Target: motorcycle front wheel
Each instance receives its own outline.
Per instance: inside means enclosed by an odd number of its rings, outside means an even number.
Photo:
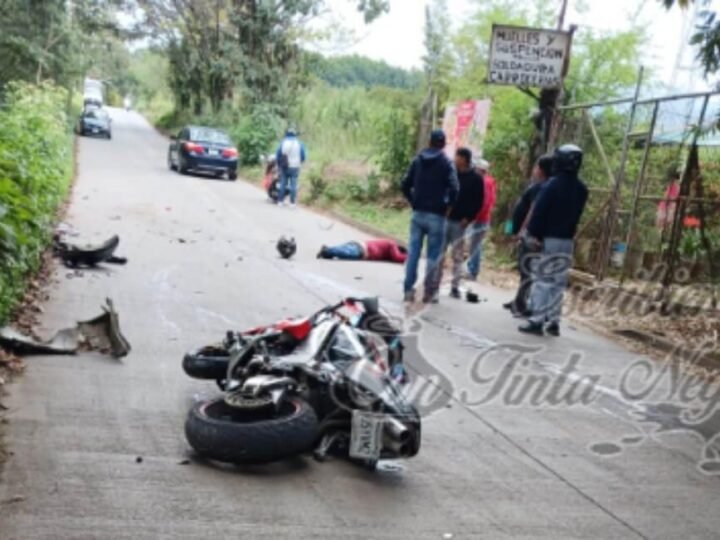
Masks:
[[[298,398],[290,398],[281,406],[279,411],[263,409],[254,411],[239,409],[228,405],[223,398],[196,404],[190,411],[185,426],[186,438],[196,452],[207,459],[228,463],[267,463],[277,461],[297,455],[310,450],[318,439],[319,427],[316,414],[309,404]]]

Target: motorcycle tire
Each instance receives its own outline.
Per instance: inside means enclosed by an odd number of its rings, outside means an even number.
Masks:
[[[183,359],[183,368],[186,374],[194,379],[207,380],[220,380],[226,377],[229,364],[229,355],[225,354],[220,354],[221,350],[215,351],[204,349],[187,353]]]
[[[269,199],[274,202],[277,202],[279,198],[279,181],[274,179],[267,191]]]
[[[278,418],[253,418],[251,414],[243,417],[236,417],[237,410],[226,404],[223,397],[215,400],[199,403],[190,410],[185,426],[186,438],[194,450],[202,457],[219,462],[239,464],[257,464],[274,462],[303,453],[311,449],[319,436],[319,426],[316,414],[309,404],[298,398],[287,399]]]

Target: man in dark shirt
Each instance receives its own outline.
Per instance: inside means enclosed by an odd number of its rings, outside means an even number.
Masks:
[[[542,186],[551,177],[553,160],[552,155],[548,154],[539,158],[533,170],[531,182],[515,206],[512,218],[512,233],[517,239],[518,268],[520,275],[520,283],[514,300],[503,305],[505,309],[511,310],[516,316],[530,316],[529,307],[529,296],[532,285],[531,263],[537,252],[528,240],[526,233],[526,223],[533,204]]]
[[[543,248],[537,261],[533,262],[533,286],[531,296],[532,314],[527,324],[518,328],[522,332],[543,336],[545,330],[552,336],[560,336],[560,321],[563,297],[572,263],[574,240],[579,222],[587,201],[588,189],[578,176],[583,158],[583,152],[579,147],[572,145],[563,145],[555,151],[553,165],[553,176],[541,189],[532,208],[527,227],[527,233],[533,243]]]
[[[461,298],[459,287],[462,274],[462,265],[464,261],[464,239],[466,228],[473,220],[483,206],[484,196],[484,185],[483,178],[472,168],[472,152],[466,148],[460,148],[456,151],[455,164],[459,182],[459,193],[455,204],[450,211],[448,215],[443,253],[437,280],[442,281],[442,276],[445,256],[448,248],[451,249],[453,268],[451,290],[450,297]]]
[[[442,253],[447,211],[454,205],[459,189],[457,176],[454,166],[443,151],[446,144],[446,136],[442,130],[434,130],[431,135],[430,145],[414,159],[402,183],[402,191],[412,207],[413,211],[410,228],[410,237],[404,287],[404,300],[412,303],[415,299],[415,284],[417,280],[417,271],[424,241],[427,237],[427,263],[423,299],[425,303],[437,302],[438,286],[437,274]]]

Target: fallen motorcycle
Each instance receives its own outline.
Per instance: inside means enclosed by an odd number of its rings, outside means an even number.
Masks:
[[[222,344],[205,347],[187,354],[183,361],[184,370],[191,377],[215,381],[224,393],[222,397],[198,403],[189,412],[185,427],[188,442],[198,454],[212,460],[233,463],[260,463],[276,461],[313,450],[315,458],[321,461],[330,455],[347,457],[372,469],[380,459],[411,458],[419,452],[421,437],[421,421],[417,411],[402,394],[402,386],[407,380],[402,358],[403,348],[398,332],[379,308],[377,299],[346,299],[336,305],[324,308],[309,318],[287,321],[242,332],[229,332]]]
[[[279,198],[280,180],[280,171],[275,158],[271,156],[268,160],[266,164],[265,176],[263,182],[263,186],[271,202],[277,203]]]

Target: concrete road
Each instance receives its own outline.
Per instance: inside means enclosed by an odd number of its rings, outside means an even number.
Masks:
[[[483,286],[484,304],[474,305],[448,300],[406,320],[415,393],[425,408],[423,448],[417,458],[372,474],[341,461],[319,464],[306,457],[267,467],[219,468],[193,460],[182,431],[186,411],[198,396],[216,394],[213,385],[187,379],[179,366],[184,350],[221,338],[226,329],[248,327],[292,315],[303,315],[346,294],[379,294],[391,311],[400,314],[402,267],[382,264],[325,262],[314,259],[320,245],[365,237],[360,232],[304,209],[282,209],[269,205],[260,191],[250,185],[175,174],[166,168],[167,143],[138,114],[114,111],[114,140],[80,140],[79,175],[67,220],[90,241],[118,233],[129,265],[90,271],[72,278],[60,267],[42,320],[46,332],[95,315],[106,296],[115,299],[124,331],[135,349],[122,363],[97,354],[29,358],[27,373],[11,389],[7,442],[13,454],[4,469],[0,486],[0,537],[4,540],[266,538],[388,539],[567,538],[717,538],[720,530],[717,502],[718,478],[701,470],[701,460],[712,453],[713,423],[695,429],[680,422],[678,402],[653,409],[628,398],[622,375],[637,359],[617,345],[567,325],[563,339],[543,340],[518,336],[515,322],[499,306],[507,294]],[[541,381],[594,391],[587,403],[564,404],[537,390]],[[278,259],[273,244],[282,233],[297,237],[301,251],[292,263]],[[524,361],[513,364],[506,348],[524,347]],[[626,379],[641,386],[649,374],[634,368]],[[561,369],[572,357],[580,362],[575,372],[562,376]],[[581,376],[596,375],[594,387],[582,386]],[[664,392],[671,383],[665,378],[656,387]]]

